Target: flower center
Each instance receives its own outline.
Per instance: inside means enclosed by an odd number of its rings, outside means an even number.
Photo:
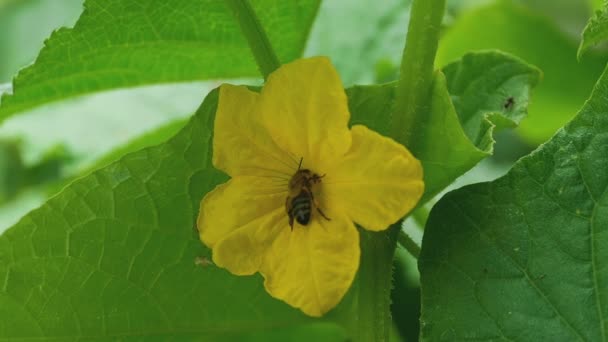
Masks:
[[[308,169],[299,169],[292,177],[289,183],[288,195],[286,201],[286,209],[289,219],[289,223],[292,230],[295,219],[300,225],[307,226],[310,222],[314,207],[321,216],[327,220],[331,220],[323,213],[314,196],[314,191],[325,175],[320,176]]]

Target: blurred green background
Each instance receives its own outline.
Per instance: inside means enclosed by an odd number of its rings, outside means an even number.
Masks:
[[[135,149],[166,139],[179,129],[199,105],[205,93],[223,81],[171,84],[106,92],[51,104],[12,117],[0,125],[0,232],[11,226],[24,214],[58,191],[68,182]],[[513,54],[540,68],[544,74],[541,84],[534,90],[528,118],[514,131],[500,133],[497,137],[495,156],[484,161],[452,185],[451,189],[471,183],[491,180],[505,173],[515,161],[546,140],[576,113],[586,99],[605,65],[608,55],[604,50],[594,50],[577,62],[576,55],[580,33],[594,9],[601,5],[601,0],[449,0],[436,64],[438,68],[472,50],[499,49]],[[304,55],[329,55],[339,71],[346,86],[384,82],[396,79],[409,17],[410,0],[327,0],[322,3]],[[57,28],[74,24],[82,10],[82,0],[0,0],[0,93],[11,91],[11,78],[23,67],[33,62],[47,37]],[[418,275],[414,260],[404,250],[398,249],[395,261],[395,275],[394,316],[402,330],[393,333],[408,341],[417,340],[419,303]],[[420,240],[425,215],[418,215],[417,219],[409,219],[405,224],[406,232]],[[230,80],[234,83],[259,83],[261,80]]]

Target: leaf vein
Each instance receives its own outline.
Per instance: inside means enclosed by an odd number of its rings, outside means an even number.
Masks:
[[[513,257],[502,248],[495,240],[490,238],[481,228],[476,221],[471,218],[466,211],[464,211],[455,201],[450,201],[455,208],[459,211],[468,222],[498,250],[514,263],[513,264],[525,277],[527,281],[540,296],[550,307],[563,323],[573,332],[578,336],[581,341],[585,340],[580,332],[574,328],[571,324],[557,308],[553,302],[546,295],[529,275],[526,269],[522,268]]]

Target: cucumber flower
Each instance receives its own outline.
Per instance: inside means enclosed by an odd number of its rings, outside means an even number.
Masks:
[[[260,94],[241,86],[221,85],[213,137],[213,166],[229,175],[231,179],[207,194],[201,202],[197,224],[201,239],[212,251],[213,263],[237,275],[263,274],[265,288],[270,295],[283,301],[311,316],[321,316],[339,303],[351,285],[358,269],[360,256],[359,234],[355,224],[372,231],[384,230],[404,216],[416,205],[423,192],[422,169],[420,163],[404,146],[361,125],[348,126],[350,115],[346,96],[338,75],[327,58],[315,57],[286,64],[270,75]]]

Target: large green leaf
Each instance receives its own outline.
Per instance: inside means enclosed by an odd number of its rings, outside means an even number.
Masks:
[[[44,103],[93,92],[115,88],[171,82],[182,82],[218,78],[258,76],[257,67],[237,24],[228,8],[222,1],[208,0],[195,1],[177,0],[170,3],[160,0],[133,1],[113,0],[87,0],[85,4],[85,10],[73,29],[59,29],[46,42],[35,64],[21,71],[14,81],[14,95],[4,95],[0,109],[0,120],[11,114]],[[301,54],[309,30],[320,0],[286,1],[259,0],[252,3],[281,61],[288,62]]]
[[[441,66],[458,59],[470,50],[498,49],[515,55],[540,68],[544,74],[543,80],[539,85],[529,109],[529,118],[523,121],[519,131],[528,141],[537,144],[545,141],[579,109],[591,90],[605,63],[605,58],[591,53],[579,64],[576,57],[577,44],[560,31],[550,20],[508,0],[500,0],[493,4],[463,14],[445,34],[441,40],[437,55],[437,64]]]
[[[590,48],[608,39],[608,2],[605,2],[602,10],[597,10],[594,15],[589,21],[582,34],[582,39],[579,47],[578,54],[579,58]]]
[[[608,162],[608,71],[605,71],[587,102],[576,118],[536,151],[519,161],[507,175],[493,182],[468,186],[448,194],[433,208],[425,232],[419,264],[422,288],[422,335],[427,340],[460,340],[561,341],[608,341]]]

